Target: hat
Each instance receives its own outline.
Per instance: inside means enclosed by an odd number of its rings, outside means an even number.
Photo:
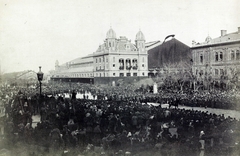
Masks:
[[[88,113],[87,112],[86,117],[88,117],[92,114]]]

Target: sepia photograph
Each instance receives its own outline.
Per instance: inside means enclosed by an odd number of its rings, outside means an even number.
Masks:
[[[240,0],[108,0],[70,0],[66,1],[54,0],[0,0],[0,156],[240,156],[240,17]]]

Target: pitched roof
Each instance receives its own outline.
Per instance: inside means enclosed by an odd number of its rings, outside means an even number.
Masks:
[[[153,42],[149,42],[145,43],[145,48],[147,49],[151,49],[163,43],[160,41],[151,41]]]
[[[190,47],[181,42],[174,38],[174,39],[171,40],[163,43],[153,48],[148,50],[148,65],[149,69],[158,68],[163,68],[164,66],[164,64],[174,64],[182,62],[189,62],[189,64],[192,57],[191,54]]]

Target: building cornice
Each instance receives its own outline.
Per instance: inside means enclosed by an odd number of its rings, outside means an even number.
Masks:
[[[196,45],[190,48],[191,49],[196,49],[203,48],[214,47],[223,45],[236,44],[240,43],[240,39],[238,40],[230,41],[215,43],[206,44],[200,45]]]

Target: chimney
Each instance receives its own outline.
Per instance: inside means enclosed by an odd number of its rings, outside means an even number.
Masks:
[[[221,36],[225,36],[227,32],[227,30],[221,30]]]
[[[240,27],[238,27],[238,33],[240,33]]]

